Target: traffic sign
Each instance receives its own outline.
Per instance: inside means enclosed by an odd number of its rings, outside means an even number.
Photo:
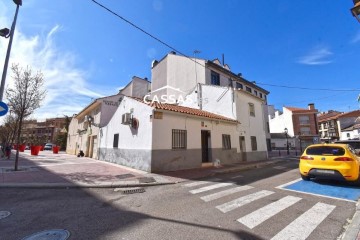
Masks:
[[[0,101],[0,116],[2,116],[6,115],[8,111],[8,107],[5,103]]]

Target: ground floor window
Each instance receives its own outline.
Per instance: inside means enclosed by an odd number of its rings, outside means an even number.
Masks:
[[[113,147],[114,148],[118,148],[119,134],[114,134]]]
[[[251,136],[251,143],[252,151],[257,151],[257,141],[255,136]]]
[[[230,135],[226,134],[223,134],[222,137],[222,145],[223,149],[231,149],[231,140]]]
[[[187,130],[172,129],[172,149],[186,149],[187,147]]]

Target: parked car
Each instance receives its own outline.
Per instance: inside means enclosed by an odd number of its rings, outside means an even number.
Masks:
[[[359,180],[359,174],[360,158],[356,154],[354,149],[350,145],[346,144],[315,144],[307,147],[304,152],[300,158],[299,169],[301,176],[303,180],[309,180],[312,178],[322,178],[340,180],[350,181],[354,182]]]
[[[360,152],[360,140],[339,140],[334,142],[336,143],[349,144],[355,151],[359,156]]]
[[[47,143],[46,145],[45,143],[44,150],[52,150],[52,147],[56,145],[55,144],[49,143]]]

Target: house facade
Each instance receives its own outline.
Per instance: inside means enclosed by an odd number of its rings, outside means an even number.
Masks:
[[[289,139],[295,137],[298,141],[297,145],[299,149],[303,150],[309,145],[319,142],[319,135],[317,117],[318,110],[315,107],[313,103],[309,104],[307,109],[303,108],[288,107],[284,107],[282,112],[278,111],[270,110],[268,111],[273,114],[269,114],[270,133],[280,133],[288,135]],[[273,144],[275,140],[272,139],[272,145]]]
[[[100,149],[99,160],[111,162],[150,172],[159,172],[195,168],[201,167],[203,163],[213,162],[224,163],[232,160],[237,157],[236,135],[237,121],[233,119],[202,110],[170,104],[166,104],[155,102],[147,102],[129,97],[124,97],[121,101],[114,115],[108,124],[100,129]]]
[[[236,143],[238,151],[238,156],[237,161],[241,161],[262,160],[267,158],[267,151],[270,147],[270,135],[267,114],[267,96],[269,92],[253,83],[248,81],[239,74],[232,73],[228,65],[220,63],[218,59],[212,61],[195,58],[189,58],[170,53],[160,60],[153,62],[152,71],[152,86],[151,97],[164,95],[173,97],[178,105],[194,108],[207,111],[231,118],[235,119],[240,123],[237,127],[237,133],[238,135]]]
[[[105,125],[109,122],[117,108],[119,103],[119,99],[123,96],[119,94],[115,95],[96,99],[86,107],[79,113],[74,115],[69,125],[66,153],[76,155],[81,151],[84,151],[85,156],[93,158],[98,158],[98,140],[99,128]]]
[[[347,140],[359,138],[358,127],[360,120],[360,110],[351,111],[343,113],[335,111],[330,111],[327,113],[320,114],[318,117],[319,119],[319,125],[318,127],[321,134],[321,140],[324,142],[332,142],[338,140]]]
[[[21,138],[23,143],[29,144],[33,144],[35,141],[38,144],[44,145],[47,143],[56,143],[56,140],[59,135],[63,134],[62,131],[64,130],[66,123],[66,118],[49,118],[44,121],[28,120],[24,121],[21,133]]]

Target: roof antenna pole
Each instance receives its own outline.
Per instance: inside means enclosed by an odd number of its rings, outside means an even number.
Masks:
[[[198,54],[201,52],[198,50],[194,50],[194,54],[195,72],[196,88],[197,95],[198,105],[200,108],[200,109],[202,108],[202,104],[201,101],[202,101],[201,97],[201,93],[199,92],[200,90],[197,78],[197,69],[196,54]]]

